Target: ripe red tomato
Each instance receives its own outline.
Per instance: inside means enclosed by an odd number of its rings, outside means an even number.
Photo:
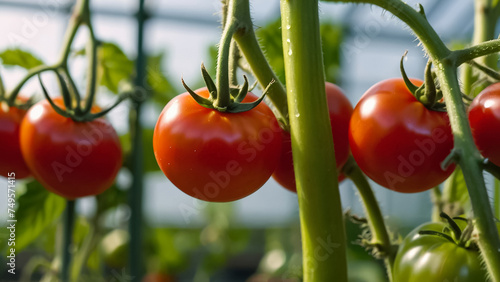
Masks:
[[[29,109],[21,125],[21,150],[28,166],[37,180],[48,190],[68,199],[73,199],[101,193],[111,186],[122,164],[122,152],[119,139],[114,129],[106,119],[99,118],[89,122],[76,122],[70,118],[64,117],[56,113],[47,100],[43,100]],[[54,101],[59,107],[64,108],[63,100],[57,97]]]
[[[0,175],[6,177],[14,171],[16,180],[28,177],[31,173],[25,162],[21,152],[19,135],[20,131],[20,125],[23,118],[27,111],[14,107],[0,107],[0,157],[1,155],[0,164]]]
[[[325,84],[327,101],[334,143],[336,161],[337,169],[340,169],[346,162],[350,153],[348,135],[349,121],[353,110],[352,106],[339,87],[334,84],[328,82]],[[296,187],[290,136],[289,132],[284,132],[283,144],[282,145],[280,163],[273,174],[273,178],[281,185],[285,188],[293,192],[296,192]],[[339,182],[346,178],[342,175],[339,175]]]
[[[382,186],[398,192],[411,193],[425,191],[443,182],[454,170],[454,165],[449,166],[446,170],[442,171],[440,164],[453,149],[453,138],[447,113],[429,110],[412,95],[401,78],[395,78],[382,81],[371,87],[362,97],[355,108],[350,122],[349,137],[351,151],[358,165],[367,176]],[[419,80],[413,80],[414,84],[420,85],[424,82]]]
[[[278,123],[271,110],[267,105],[261,103],[252,110],[240,113],[225,113],[203,107],[196,103],[188,93],[183,93],[171,100],[165,107],[159,117],[154,131],[153,144],[156,159],[162,171],[173,184],[185,193],[198,199],[214,202],[225,202],[237,200],[250,195],[262,186],[270,177],[277,165],[281,148],[282,136]],[[206,88],[202,88],[195,91],[199,95],[205,97],[210,96]],[[257,97],[250,92],[242,102],[256,101]]]
[[[474,99],[469,108],[468,115],[469,120],[475,142],[482,155],[487,158],[493,163],[498,166],[500,166],[500,134],[498,130],[500,126],[500,83],[495,83],[486,88]]]

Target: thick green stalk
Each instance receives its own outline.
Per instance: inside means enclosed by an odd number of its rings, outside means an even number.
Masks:
[[[338,188],[336,165],[334,150],[326,100],[324,73],[319,29],[318,6],[318,0],[281,0],[283,47],[285,62],[285,72],[287,80],[288,109],[289,107],[293,157],[300,211],[304,274],[304,281],[347,281],[346,241],[340,195]]]
[[[392,273],[396,254],[396,250],[391,243],[390,237],[384,222],[383,216],[375,196],[366,177],[361,170],[356,164],[352,156],[349,161],[349,169],[345,170],[346,175],[353,181],[357,188],[361,197],[365,211],[366,216],[368,221],[368,225],[371,233],[371,239],[370,244],[374,245],[381,253],[379,254],[383,257],[389,281],[392,281]]]
[[[287,128],[288,122],[288,111],[285,87],[283,85],[272,69],[260,47],[253,28],[249,5],[249,0],[238,0],[239,4],[238,9],[233,16],[238,22],[238,28],[233,36],[245,58],[250,66],[255,76],[264,89],[273,79],[275,82],[269,90],[267,96],[276,108],[280,118]]]
[[[63,222],[64,233],[63,238],[62,254],[61,277],[61,281],[65,282],[69,281],[70,275],[71,253],[71,246],[72,242],[73,230],[75,218],[75,200],[68,200],[67,203],[64,215]]]

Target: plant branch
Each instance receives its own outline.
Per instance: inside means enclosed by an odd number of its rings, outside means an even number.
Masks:
[[[384,221],[382,213],[372,189],[366,177],[355,162],[351,155],[343,169],[346,176],[350,178],[358,189],[365,211],[368,221],[368,225],[372,236],[370,244],[380,246],[378,251],[381,251],[380,256],[383,257],[389,281],[392,281],[392,274],[396,253],[396,248],[393,247],[389,234]]]
[[[477,44],[468,48],[463,49],[454,51],[451,57],[456,61],[456,66],[472,60],[478,58],[488,55],[493,54],[500,52],[500,39],[491,40]]]
[[[250,66],[254,75],[262,87],[265,88],[273,81],[275,81],[269,90],[267,96],[276,108],[278,118],[287,130],[289,129],[286,89],[272,69],[260,47],[254,31],[250,13],[249,0],[238,0],[240,4],[237,12],[233,10],[236,13],[232,15],[238,22],[238,28],[233,36],[234,40],[238,43],[239,48]]]

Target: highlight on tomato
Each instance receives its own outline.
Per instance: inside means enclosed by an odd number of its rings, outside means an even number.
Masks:
[[[350,153],[348,135],[349,122],[353,109],[352,105],[345,95],[340,87],[332,83],[326,82],[325,84],[326,96],[329,112],[330,121],[332,130],[334,145],[337,170],[340,170],[347,160]],[[290,133],[283,131],[283,140],[280,161],[272,176],[281,186],[293,192],[296,192],[296,187],[291,144]],[[339,182],[345,178],[343,175],[339,174]]]
[[[56,112],[47,100],[42,100],[30,108],[21,124],[20,137],[21,150],[25,160],[33,175],[46,189],[65,198],[70,199],[100,194],[112,185],[117,174],[122,164],[122,151],[118,136],[111,124],[105,118],[98,118],[91,121],[79,122],[61,115]],[[65,110],[64,101],[60,98],[55,98],[54,104]]]
[[[484,157],[489,159],[493,163],[498,166],[500,165],[500,133],[497,128],[500,128],[500,83],[495,83],[485,88],[472,102],[468,111],[468,117],[475,142],[479,150]]]
[[[355,108],[350,121],[349,134],[350,147],[354,158],[361,169],[368,177],[382,186],[395,191],[406,193],[411,193],[425,191],[443,182],[454,171],[454,165],[448,166],[444,171],[440,165],[450,153],[453,147],[453,137],[446,112],[435,111],[427,108],[414,97],[401,77],[382,81],[369,88],[361,98]],[[422,81],[413,78],[413,84],[422,85]]]
[[[155,156],[159,166],[169,180],[178,188],[185,193],[195,198],[212,202],[225,202],[237,200],[256,192],[270,178],[278,163],[281,151],[282,135],[279,125],[271,109],[265,103],[260,103],[253,109],[237,113],[223,112],[199,105],[190,94],[186,92],[175,97],[165,106],[159,117],[154,131],[153,142]],[[249,92],[241,102],[248,103],[259,100],[253,93]],[[210,95],[208,88],[202,88],[193,92],[207,99]]]
[[[1,104],[0,109],[0,155],[2,156],[0,160],[0,175],[4,177],[8,177],[10,173],[14,173],[16,179],[20,179],[25,178],[31,175],[31,173],[22,156],[20,145],[20,125],[22,120],[26,113],[26,110],[13,106],[7,106],[7,104]]]

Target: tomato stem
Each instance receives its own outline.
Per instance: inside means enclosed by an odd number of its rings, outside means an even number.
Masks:
[[[371,187],[366,177],[356,163],[353,157],[351,155],[343,169],[344,174],[351,179],[357,188],[363,203],[363,205],[372,237],[370,243],[374,245],[379,246],[381,254],[384,260],[389,281],[393,281],[392,276],[393,269],[396,253],[396,249],[392,244],[389,233],[386,227],[379,205]]]
[[[97,76],[97,42],[93,28],[93,26],[89,20],[86,25],[87,25],[89,33],[89,40],[87,48],[88,64],[86,95],[85,96],[86,100],[86,104],[81,114],[87,114],[91,112],[92,104],[93,106],[96,91],[97,83],[96,84]],[[80,108],[80,103],[78,98],[77,102]],[[76,96],[79,97],[79,95]]]
[[[13,89],[8,96],[8,103],[9,105],[13,105],[19,92],[24,85],[28,80],[34,76],[46,71],[55,71],[61,66],[56,64],[57,65],[46,66],[44,65],[40,66],[30,69],[26,75],[23,78]]]
[[[71,248],[75,215],[75,200],[67,200],[66,208],[65,210],[63,222],[64,229],[63,242],[62,254],[61,277],[61,281],[69,281],[69,277],[71,260]]]
[[[287,88],[288,106],[290,113],[290,120],[292,148],[300,215],[303,253],[304,281],[347,281],[346,238],[338,182],[332,134],[325,94],[325,78],[320,37],[320,30],[318,10],[318,0],[302,1],[281,0],[282,29],[283,47]]]
[[[284,128],[288,131],[289,129],[287,97],[285,88],[267,61],[263,52],[259,45],[253,26],[250,13],[249,0],[236,0],[240,3],[237,11],[233,10],[234,14],[230,15],[237,19],[239,23],[237,31],[234,33],[233,37],[238,44],[240,51],[244,56],[251,68],[255,77],[263,88],[266,88],[273,79],[275,82],[269,89],[267,96],[274,105],[276,109],[277,115]]]
[[[213,105],[215,109],[225,112],[231,101],[229,78],[229,59],[232,37],[237,27],[237,21],[233,17],[229,16],[226,20],[221,38],[219,43],[219,47],[217,61],[217,71],[216,75],[217,91],[217,98]],[[234,14],[237,9],[238,4],[238,0],[230,0],[228,8],[229,9],[228,14],[230,15]]]

